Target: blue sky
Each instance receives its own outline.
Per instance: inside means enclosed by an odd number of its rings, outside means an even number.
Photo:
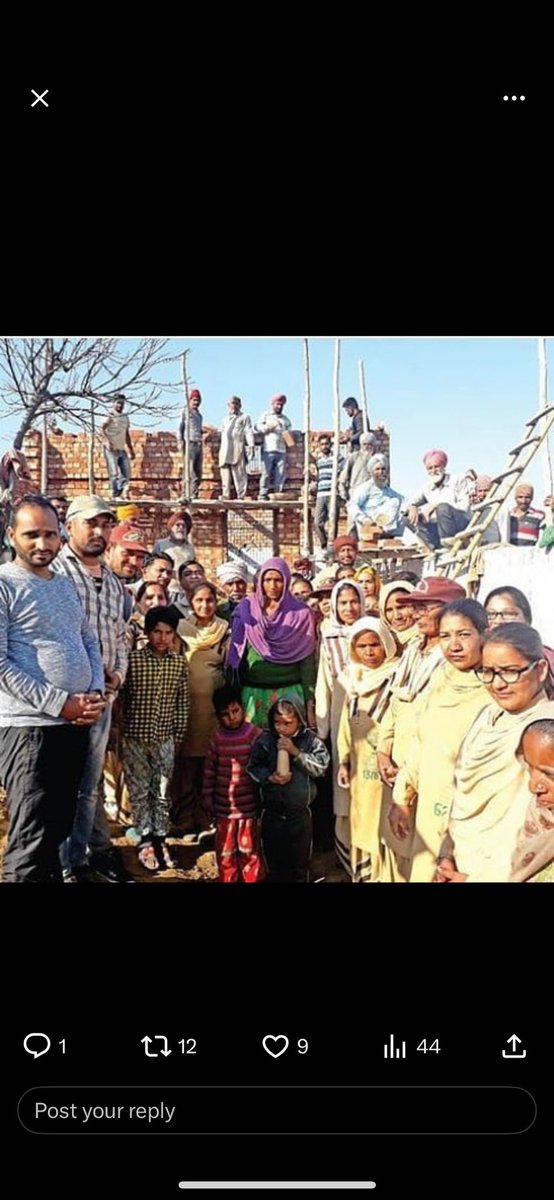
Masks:
[[[504,466],[508,449],[519,441],[525,421],[539,408],[539,379],[537,338],[455,338],[360,338],[342,337],[341,342],[340,400],[351,394],[359,399],[358,360],[364,362],[371,426],[383,421],[391,435],[391,483],[407,496],[417,489],[423,476],[422,456],[431,446],[447,451],[451,471],[462,471],[472,466],[480,473],[496,474]],[[218,425],[225,414],[228,397],[237,393],[243,399],[243,409],[256,420],[276,392],[284,392],[288,398],[286,411],[296,429],[302,426],[304,381],[302,337],[232,338],[184,337],[170,339],[175,353],[189,348],[188,371],[192,386],[198,386],[202,392],[204,421]],[[332,421],[335,338],[309,338],[312,393],[312,427],[329,428]],[[526,475],[536,487],[536,502],[541,506],[544,495],[542,469],[537,458]],[[0,447],[7,447],[16,423],[0,421]],[[172,397],[177,425],[181,404],[178,397]],[[551,357],[553,339],[547,339],[547,355]],[[342,428],[349,426],[345,413]]]

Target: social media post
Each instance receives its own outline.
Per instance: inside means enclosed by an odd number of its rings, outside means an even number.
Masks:
[[[553,746],[552,465],[547,338],[100,338],[3,338],[0,344],[2,407],[2,564],[0,568],[0,751],[4,883],[477,883],[548,882],[552,873]]]
[[[181,1190],[370,1188],[383,1196],[399,1196],[421,1176],[425,1162],[453,1171],[450,1188],[453,1195],[478,1194],[485,1181],[494,1177],[499,1188],[519,1187],[542,1179],[538,1164],[529,1172],[544,1139],[548,1100],[536,1073],[541,1057],[540,1039],[520,1011],[517,1028],[509,1023],[511,1002],[484,1017],[476,1034],[467,1002],[422,1021],[387,1015],[382,1004],[368,1006],[350,994],[350,1019],[298,1018],[298,1003],[281,1007],[281,1021],[246,1020],[235,1035],[224,1021],[205,1023],[206,1004],[186,1003],[186,1017],[174,1022],[175,1004],[170,1002],[171,1019],[113,1022],[95,1030],[85,1003],[79,1024],[48,1022],[15,1038],[11,1050],[15,1078],[8,1084],[7,1126],[29,1187],[56,1171],[60,1195],[71,1195],[78,1178],[94,1193],[108,1181],[112,1189],[132,1188],[134,1195],[175,1195]],[[309,984],[298,988],[303,1002],[314,994]],[[222,989],[221,1006],[228,1009],[230,987]],[[241,1004],[247,1002],[247,989],[238,986]],[[332,984],[328,994],[333,1003],[340,997]],[[163,1011],[159,1000],[149,1008],[158,1015]]]

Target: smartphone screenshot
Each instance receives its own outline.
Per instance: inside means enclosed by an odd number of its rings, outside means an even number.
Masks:
[[[549,366],[553,351],[536,285],[520,264],[541,261],[540,221],[514,198],[535,176],[538,133],[549,106],[542,87],[511,68],[489,86],[421,80],[419,92],[394,72],[384,89],[340,82],[342,104],[310,100],[307,132],[252,78],[200,133],[198,113],[213,82],[172,73],[155,87],[110,74],[73,80],[42,65],[8,97],[20,180],[9,188],[20,248],[5,294],[0,387],[2,498],[0,741],[3,950],[5,957],[3,1115],[12,1194],[171,1196],[202,1190],[366,1190],[386,1198],[444,1189],[452,1196],[517,1195],[544,1188],[551,1052],[543,1015],[548,946],[545,888],[512,888],[510,882],[548,882],[551,870],[552,495]],[[54,583],[55,602],[33,599]],[[415,888],[350,886],[410,882]]]

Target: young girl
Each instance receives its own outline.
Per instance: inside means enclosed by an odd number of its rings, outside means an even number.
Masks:
[[[379,832],[385,788],[377,768],[377,740],[379,729],[376,713],[398,660],[397,645],[391,632],[380,619],[366,616],[358,621],[350,629],[350,660],[340,678],[345,694],[338,732],[338,754],[340,764],[337,777],[339,787],[350,790],[350,840],[351,874],[353,882],[377,882],[380,878],[381,856]]]

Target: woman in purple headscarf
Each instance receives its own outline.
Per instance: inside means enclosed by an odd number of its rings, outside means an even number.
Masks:
[[[315,727],[314,691],[316,674],[314,625],[309,608],[289,593],[291,571],[282,558],[270,558],[260,568],[254,594],[243,599],[234,611],[228,667],[239,674],[246,719],[259,726],[266,726],[269,708],[284,695],[295,697],[305,709],[308,725]]]

